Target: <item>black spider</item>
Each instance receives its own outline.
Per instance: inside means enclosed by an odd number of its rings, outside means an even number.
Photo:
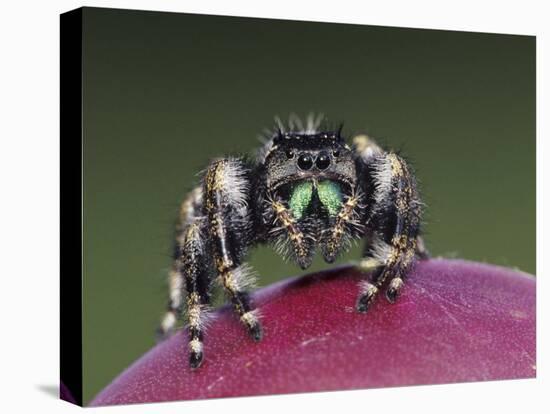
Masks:
[[[185,294],[189,332],[190,366],[196,369],[203,360],[203,334],[213,281],[217,275],[241,320],[254,340],[261,340],[262,331],[257,312],[251,308],[248,292],[254,281],[249,268],[243,261],[249,248],[260,243],[270,243],[286,258],[291,258],[304,270],[311,264],[315,249],[319,247],[326,262],[331,263],[348,248],[354,239],[365,238],[367,242],[358,267],[365,272],[365,279],[358,288],[357,311],[366,312],[385,280],[390,280],[385,295],[390,302],[395,301],[415,258],[428,256],[419,233],[422,206],[414,178],[405,161],[393,152],[385,152],[366,135],[355,136],[352,147],[347,145],[341,134],[341,129],[320,128],[321,121],[310,116],[305,127],[298,120],[286,128],[279,124],[255,159],[225,158],[212,161],[205,173],[200,186],[193,190],[182,204],[177,227],[173,266],[170,275],[170,298],[167,312],[160,327],[161,336],[165,336],[172,332],[183,309],[183,298]]]

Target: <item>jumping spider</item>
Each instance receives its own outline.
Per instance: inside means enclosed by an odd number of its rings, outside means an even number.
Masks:
[[[392,152],[385,152],[366,135],[356,136],[350,148],[341,135],[342,128],[321,127],[321,119],[309,118],[305,127],[299,122],[291,122],[287,128],[279,122],[254,160],[242,158],[225,158],[212,161],[204,174],[201,185],[194,189],[182,203],[177,226],[173,265],[169,277],[169,298],[168,310],[159,329],[162,337],[172,333],[183,309],[183,296],[186,295],[187,318],[189,329],[189,360],[192,368],[197,368],[203,360],[203,332],[210,300],[212,283],[216,274],[232,303],[236,312],[254,341],[262,339],[262,330],[257,313],[251,305],[248,292],[254,282],[250,269],[243,261],[249,248],[257,244],[270,243],[286,258],[291,258],[304,270],[311,264],[315,249],[319,247],[326,262],[331,263],[343,252],[347,250],[354,239],[365,238],[367,242],[358,268],[367,274],[358,287],[357,311],[366,312],[385,280],[390,280],[385,295],[390,302],[394,302],[415,259],[428,256],[419,233],[422,205],[418,195],[416,183],[410,169],[401,157]]]

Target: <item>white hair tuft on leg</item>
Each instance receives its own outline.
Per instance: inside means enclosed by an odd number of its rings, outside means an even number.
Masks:
[[[385,156],[380,157],[376,157],[376,161],[377,162],[373,163],[374,167],[374,176],[375,188],[376,186],[374,197],[377,204],[383,201],[391,191],[392,170],[392,166],[391,162],[389,158]]]
[[[237,284],[239,290],[248,290],[252,289],[256,287],[257,277],[255,272],[248,264],[244,264],[240,266],[235,270],[235,276]]]
[[[380,263],[380,265],[385,265],[393,251],[393,247],[379,238],[376,238],[373,242],[370,251],[372,257]]]
[[[246,171],[241,162],[234,158],[229,158],[223,172],[223,188],[225,193],[227,194],[228,200],[235,208],[238,213],[242,216],[246,215],[248,191],[248,184],[246,176]]]

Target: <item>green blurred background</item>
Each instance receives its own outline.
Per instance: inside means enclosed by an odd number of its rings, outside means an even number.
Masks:
[[[433,254],[489,262],[535,273],[535,37],[193,15],[85,8],[84,15],[84,333],[84,398],[86,403],[129,364],[154,345],[154,331],[166,304],[166,272],[170,265],[172,226],[181,199],[197,180],[196,174],[215,156],[249,152],[258,146],[257,133],[272,125],[275,114],[285,118],[291,113],[324,112],[332,121],[345,121],[345,134],[367,132],[390,148],[401,150],[414,163],[428,209],[425,219],[427,244]],[[251,253],[251,263],[260,275],[260,284],[266,285],[284,277],[301,273],[297,267],[285,263],[269,248],[260,248]],[[316,260],[312,270],[329,266]]]

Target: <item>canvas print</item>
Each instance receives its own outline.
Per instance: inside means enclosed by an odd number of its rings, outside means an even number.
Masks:
[[[62,194],[61,357],[62,398],[81,405],[98,406],[135,403],[528,378],[536,377],[535,318],[535,37],[525,36],[94,8],[86,7],[61,15],[61,110],[62,190]],[[81,274],[63,258],[65,254],[81,258]]]

